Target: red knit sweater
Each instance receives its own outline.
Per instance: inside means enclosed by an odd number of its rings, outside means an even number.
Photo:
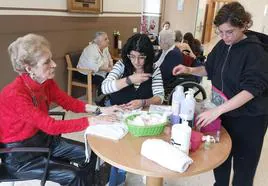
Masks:
[[[64,120],[55,120],[48,115],[48,107],[51,102],[53,102],[61,106],[65,109],[75,112],[85,112],[85,103],[84,103],[69,96],[64,92],[59,89],[54,80],[48,80],[41,84],[34,81],[26,74],[24,74],[19,76],[2,90],[0,94],[0,142],[4,143],[17,142],[31,137],[36,134],[39,129],[49,134],[54,135],[84,130],[88,125],[88,120],[86,117],[78,119]]]

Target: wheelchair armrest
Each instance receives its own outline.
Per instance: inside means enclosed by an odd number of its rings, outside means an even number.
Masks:
[[[49,111],[49,115],[54,116],[61,116],[61,119],[64,120],[65,119],[65,115],[66,113],[62,111]]]
[[[13,147],[11,148],[0,148],[0,154],[8,153],[17,152],[42,152],[49,153],[50,151],[50,149],[49,148],[41,147]]]

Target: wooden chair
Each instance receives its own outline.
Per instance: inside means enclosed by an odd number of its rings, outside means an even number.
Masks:
[[[5,148],[4,149],[3,144],[0,143],[0,183],[3,182],[13,182],[12,184],[13,186],[15,181],[21,181],[30,180],[32,179],[23,178],[19,178],[14,175],[9,173],[7,170],[5,163],[1,162],[1,157],[3,154],[10,153],[29,152],[39,153],[42,152],[47,154],[47,159],[49,160],[51,155],[50,150],[49,148],[41,147],[21,147]],[[47,178],[48,170],[49,172],[48,165],[48,160],[44,168],[44,172],[40,183],[41,186],[44,186]],[[65,117],[65,112],[52,112],[54,111],[48,113],[52,116],[60,116],[63,121]]]
[[[72,86],[76,86],[84,88],[86,88],[87,92],[87,99],[89,104],[92,104],[92,95],[93,90],[92,79],[92,71],[87,69],[76,68],[77,65],[80,57],[81,56],[81,52],[73,52],[65,55],[66,63],[67,63],[68,77],[68,95],[71,95],[72,93]],[[75,77],[75,73],[79,73],[79,71],[82,72],[80,71],[87,73],[87,82],[83,82]]]

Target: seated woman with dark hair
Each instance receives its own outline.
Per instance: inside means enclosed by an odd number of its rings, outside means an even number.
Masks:
[[[158,60],[155,63],[156,66],[160,67],[161,72],[164,85],[165,86],[169,81],[175,77],[172,73],[173,68],[178,65],[181,64],[183,64],[183,58],[182,53],[181,53],[179,48],[175,47],[175,34],[173,31],[169,30],[162,30],[159,34],[159,42],[161,50],[158,56]]]
[[[146,34],[136,34],[128,39],[122,50],[122,60],[119,60],[113,67],[113,68],[106,78],[102,83],[102,92],[105,94],[111,94],[111,105],[117,104],[122,106],[122,108],[131,110],[140,108],[148,106],[151,104],[162,104],[164,97],[164,91],[161,73],[159,67],[154,67],[153,63],[154,53],[153,46],[150,40]],[[109,183],[109,186],[115,186],[125,181],[125,171],[112,167]],[[118,175],[120,171],[122,173]]]
[[[200,41],[199,40],[194,38],[193,34],[190,32],[188,32],[184,34],[183,38],[183,42],[187,43],[187,45],[188,43],[190,47],[196,57],[202,56],[203,54],[203,48]]]
[[[129,38],[127,42],[124,46],[122,50],[122,59],[117,62],[102,84],[102,92],[105,94],[111,94],[111,105],[117,104],[118,105],[125,104],[125,107],[129,109],[136,109],[153,104],[161,104],[163,100],[164,94],[163,84],[162,79],[161,73],[159,68],[154,68],[153,65],[154,52],[152,43],[146,34],[136,34]]]
[[[189,56],[194,59],[196,58],[196,57],[189,45],[188,43],[182,42],[183,40],[183,36],[180,30],[176,30],[175,33],[175,46],[179,48],[183,54],[184,52],[184,54]]]

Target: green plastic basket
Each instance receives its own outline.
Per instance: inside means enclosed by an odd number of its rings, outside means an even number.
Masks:
[[[129,124],[129,120],[132,120],[137,116],[141,114],[134,114],[125,118],[125,122],[128,127],[129,132],[133,135],[138,137],[143,136],[153,136],[161,134],[163,131],[167,122],[162,123],[155,125],[140,126],[134,125]]]

